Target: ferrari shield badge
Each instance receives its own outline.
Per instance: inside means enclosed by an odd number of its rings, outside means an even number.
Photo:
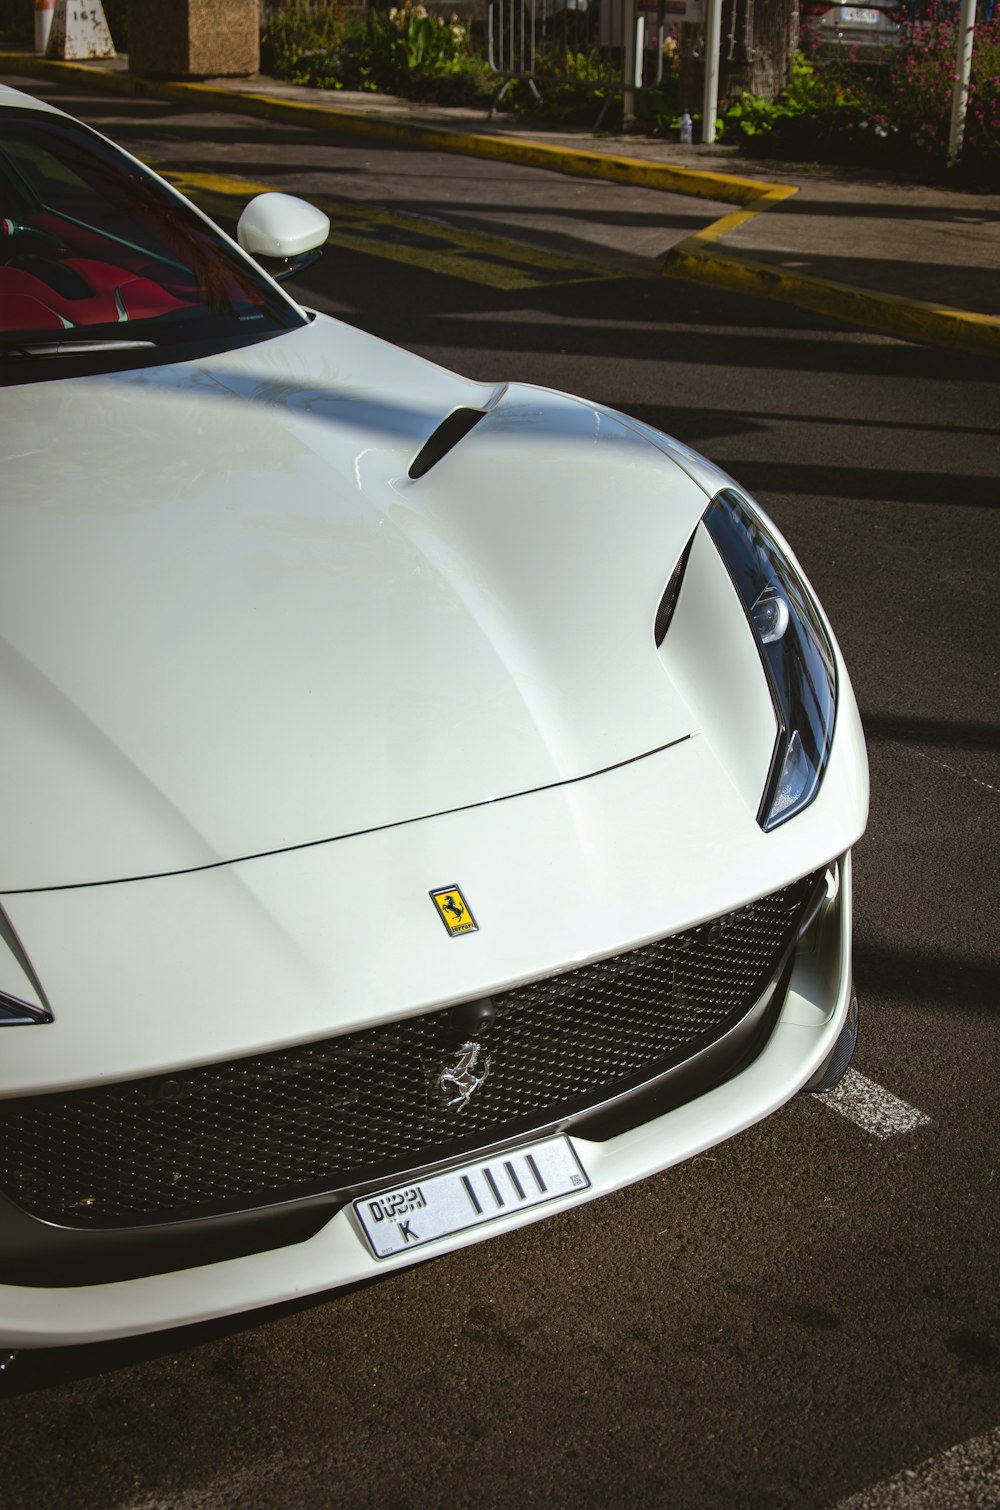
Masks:
[[[478,930],[478,926],[460,890],[456,885],[431,891],[429,894],[450,936],[454,937]]]

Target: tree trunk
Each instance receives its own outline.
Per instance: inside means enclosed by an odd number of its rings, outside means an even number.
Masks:
[[[723,0],[720,60],[719,106],[721,110],[745,91],[771,101],[778,95],[790,76],[791,64],[798,44],[799,18],[798,0]],[[685,24],[681,31],[680,102],[690,108],[700,110],[704,84],[705,25]]]

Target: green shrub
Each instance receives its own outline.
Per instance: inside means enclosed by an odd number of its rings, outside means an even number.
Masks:
[[[907,29],[905,43],[892,60],[886,98],[878,120],[883,129],[891,125],[913,145],[916,156],[941,160],[947,153],[958,34],[958,20],[929,19],[912,22]],[[1000,171],[1000,13],[988,21],[981,21],[976,27],[963,155],[967,166],[991,164]]]
[[[622,96],[617,57],[595,45],[582,52],[553,46],[538,48],[535,59],[536,90],[523,80],[514,81],[504,101],[514,112],[541,123],[593,126],[599,117],[607,131],[620,129],[622,121]],[[636,108],[637,129],[660,135],[677,112],[678,51],[673,37],[667,37],[664,47],[663,78],[659,86],[642,89],[637,93]]]
[[[858,93],[836,68],[827,71],[800,51],[794,58],[789,83],[772,103],[744,92],[723,116],[725,140],[745,144],[752,142],[757,146],[776,136],[784,140],[795,133],[789,131],[789,124],[801,117],[815,122],[820,116],[855,110],[862,102]]]
[[[494,76],[472,46],[470,27],[456,16],[446,17],[430,14],[423,5],[409,0],[388,10],[349,10],[302,0],[269,12],[262,37],[262,67],[291,82],[326,88],[384,92],[444,104],[485,104],[495,89]]]
[[[318,3],[313,0],[295,0],[280,6],[272,5],[266,10],[261,35],[261,64],[263,71],[290,82],[318,87],[339,87],[336,61],[344,30],[343,13],[338,5]]]
[[[797,54],[790,83],[773,104],[744,94],[724,116],[724,138],[760,155],[916,171],[923,177],[941,177],[946,170],[958,21],[933,19],[908,22],[900,46],[888,48],[879,66],[853,67],[850,60]],[[959,176],[980,187],[1000,182],[1000,15],[977,26],[965,136]]]

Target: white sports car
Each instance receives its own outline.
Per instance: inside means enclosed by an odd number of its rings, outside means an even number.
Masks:
[[[802,1089],[833,1085],[854,1049],[850,851],[867,822],[868,772],[856,701],[830,628],[786,542],[736,482],[677,441],[598,404],[531,386],[472,382],[299,305],[278,285],[326,240],[326,218],[300,200],[262,195],[243,212],[238,246],[155,174],[87,128],[13,90],[0,90],[0,1345],[10,1350],[121,1336],[218,1316],[363,1279],[498,1234],[662,1170],[750,1126]]]

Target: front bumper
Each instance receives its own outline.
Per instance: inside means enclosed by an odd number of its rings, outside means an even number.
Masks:
[[[848,1019],[853,992],[851,968],[851,868],[849,855],[830,869],[826,896],[795,947],[785,996],[772,1033],[754,1061],[727,1082],[660,1116],[598,1143],[571,1131],[572,1144],[591,1182],[589,1190],[564,1196],[549,1205],[503,1216],[490,1226],[428,1243],[417,1255],[375,1261],[357,1229],[350,1206],[343,1208],[311,1238],[282,1247],[184,1270],[125,1281],[58,1288],[0,1285],[0,1348],[44,1347],[95,1341],[184,1325],[269,1305],[363,1280],[506,1231],[624,1186],[694,1156],[761,1120],[817,1076],[835,1050]]]

